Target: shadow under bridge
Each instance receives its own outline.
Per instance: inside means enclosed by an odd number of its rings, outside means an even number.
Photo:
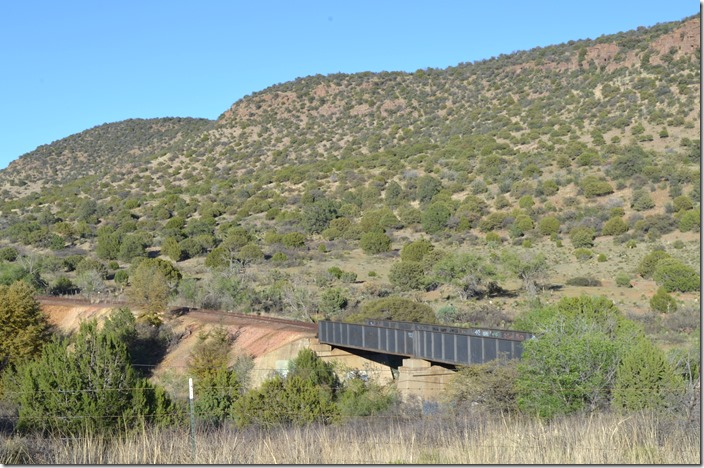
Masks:
[[[523,351],[523,341],[535,337],[531,333],[522,331],[502,330],[479,328],[469,328],[384,320],[367,320],[365,324],[356,324],[323,320],[318,323],[318,339],[321,343],[333,346],[422,359],[433,362],[456,365],[482,364],[499,358],[508,359],[520,359]]]

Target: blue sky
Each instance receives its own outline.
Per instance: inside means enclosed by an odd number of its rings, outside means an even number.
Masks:
[[[484,0],[377,0],[321,1],[291,0],[5,0],[0,3],[0,168],[37,147],[104,123],[133,118],[174,117],[199,117],[215,119],[239,98],[275,84],[314,74],[392,71],[410,71],[430,67],[442,68],[521,50],[599,36],[675,20],[699,13],[700,5],[693,0],[593,0],[582,2],[567,0],[496,1]]]

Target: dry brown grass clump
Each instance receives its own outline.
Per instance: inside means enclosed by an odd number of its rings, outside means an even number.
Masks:
[[[0,459],[1,463],[56,464],[380,464],[394,463],[450,464],[701,464],[699,426],[650,414],[571,417],[549,423],[525,417],[486,417],[469,414],[460,416],[437,415],[411,419],[391,418],[368,418],[336,426],[308,426],[265,431],[258,429],[201,431],[196,436],[196,450],[194,455],[188,430],[148,430],[118,438],[94,437],[69,439],[55,438],[11,437],[3,441]]]

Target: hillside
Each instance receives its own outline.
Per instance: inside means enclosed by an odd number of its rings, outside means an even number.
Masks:
[[[651,326],[649,332],[673,342],[671,332],[689,334],[697,323],[699,288],[669,288],[678,306],[677,319],[668,319],[650,303],[662,280],[639,269],[644,257],[658,248],[699,274],[700,134],[700,17],[647,28],[521,52],[441,69],[313,76],[275,85],[237,101],[215,121],[185,118],[134,120],[102,125],[44,146],[19,158],[0,174],[0,283],[28,276],[46,292],[131,297],[140,260],[158,257],[178,269],[181,279],[170,281],[171,304],[292,316],[345,318],[362,311],[369,301],[398,295],[431,305],[439,321],[504,327],[536,297],[549,303],[562,295],[604,294]],[[423,238],[432,245],[415,258],[406,245]],[[542,263],[540,274],[528,279],[521,268],[532,261]]]
[[[43,188],[62,184],[88,176],[106,177],[119,167],[139,167],[154,157],[166,152],[191,137],[202,132],[211,122],[205,119],[179,118],[162,118],[160,119],[131,119],[111,124],[104,124],[60,140],[48,145],[44,145],[14,161],[0,173],[0,185],[6,197],[34,191],[39,191]]]

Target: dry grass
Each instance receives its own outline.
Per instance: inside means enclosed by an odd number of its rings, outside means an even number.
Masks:
[[[42,439],[15,436],[4,440],[0,459],[2,463],[53,464],[376,464],[400,463],[411,464],[701,464],[699,426],[649,415],[572,417],[550,423],[521,417],[489,418],[470,414],[461,416],[432,416],[411,419],[369,418],[337,426],[310,426],[265,431],[256,429],[241,430],[229,429],[197,433],[195,455],[193,455],[189,430],[143,431],[116,439],[96,437],[71,439]]]

